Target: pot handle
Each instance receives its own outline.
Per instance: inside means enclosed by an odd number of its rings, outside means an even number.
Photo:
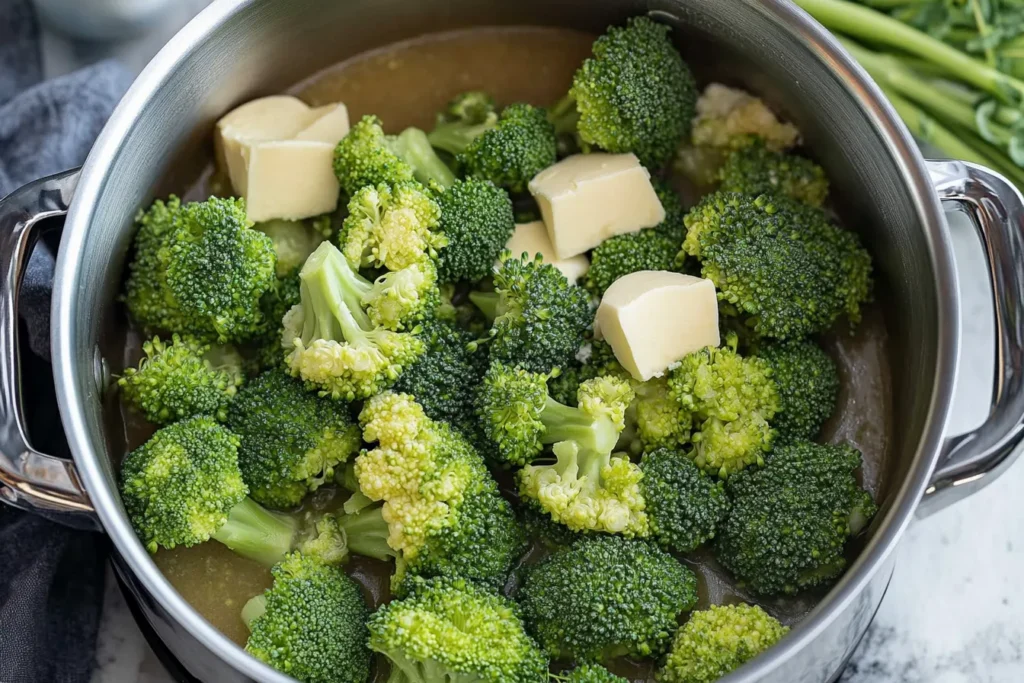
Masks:
[[[18,307],[19,292],[25,269],[43,219],[65,215],[79,177],[78,170],[73,170],[31,182],[0,200],[0,339],[0,501],[50,518],[76,528],[98,529],[99,525],[93,508],[71,461],[38,452],[29,443],[22,397]]]
[[[1024,437],[1024,198],[1014,185],[998,173],[973,163],[954,161],[927,161],[932,181],[944,206],[964,212],[976,227],[984,249],[993,290],[996,334],[994,386],[989,416],[981,426],[969,433],[947,438],[918,511],[918,516],[926,516],[973,493],[991,482],[1014,462]]]

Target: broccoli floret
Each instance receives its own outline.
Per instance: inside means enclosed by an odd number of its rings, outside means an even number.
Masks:
[[[486,122],[496,115],[496,110],[494,100],[488,93],[481,91],[467,91],[454,97],[437,117],[437,127],[447,123],[477,124]]]
[[[677,633],[670,653],[663,668],[656,674],[659,683],[713,683],[777,643],[789,630],[759,607],[746,604],[734,604],[726,606],[714,606],[693,613],[687,622]]]
[[[708,347],[688,355],[668,372],[669,395],[693,417],[694,431],[690,438],[694,447],[691,455],[698,466],[723,478],[752,464],[763,465],[765,452],[771,448],[775,433],[768,424],[779,409],[778,392],[767,363],[763,359],[739,356],[733,344],[722,348]]]
[[[457,117],[439,124],[428,138],[434,146],[456,155],[456,161],[467,177],[488,180],[513,192],[524,192],[529,181],[540,172],[556,162],[556,141],[555,132],[544,110],[527,104],[518,103],[507,106],[497,117],[490,111],[474,118]]]
[[[602,666],[594,664],[584,664],[574,668],[570,671],[556,675],[552,675],[552,679],[561,683],[629,683],[628,679],[615,675]]]
[[[330,216],[324,216],[305,221],[297,221],[280,219],[257,223],[252,227],[268,236],[273,242],[277,259],[276,273],[279,278],[284,278],[301,267],[310,254],[325,240],[330,238],[332,233]]]
[[[334,476],[334,468],[357,453],[361,445],[361,433],[351,418],[345,405],[306,391],[302,382],[291,377],[282,370],[271,370],[252,380],[243,387],[229,408],[227,426],[242,439],[238,456],[243,478],[250,489],[250,496],[259,503],[277,508],[288,508],[298,505],[308,493],[315,490]]]
[[[860,305],[868,299],[871,286],[871,260],[854,233],[835,227],[821,210],[781,197],[766,195],[752,197],[735,193],[718,192],[705,197],[686,217],[688,232],[681,256],[690,255],[701,261],[701,273],[715,283],[724,314],[751,316],[753,329],[760,335],[782,339],[798,337],[825,330],[844,312],[853,324],[860,320]]]
[[[210,357],[213,353],[210,346],[191,339],[173,335],[169,343],[155,337],[142,344],[143,357],[136,368],[127,368],[118,383],[125,401],[131,406],[145,415],[150,422],[160,425],[196,415],[207,414],[224,421],[227,406],[242,383],[241,358],[235,354],[228,354],[215,364]]]
[[[259,334],[263,320],[259,300],[274,285],[276,256],[271,239],[254,229],[246,217],[243,200],[211,198],[206,201],[182,205],[173,196],[167,203],[157,202],[138,218],[140,230],[136,240],[136,256],[129,268],[130,273],[126,286],[126,301],[133,316],[144,328],[189,334],[205,341],[231,342],[244,340]]]
[[[373,322],[381,317],[363,308],[367,295],[375,289],[353,270],[343,255],[330,242],[324,242],[307,261],[301,272],[301,303],[289,311],[285,320],[284,343],[287,351],[286,362],[291,373],[301,378],[324,395],[349,401],[367,398],[390,386],[401,374],[402,370],[415,362],[424,350],[423,343],[413,332],[393,332]],[[416,310],[416,297],[405,302]],[[400,276],[402,271],[388,276]]]
[[[810,160],[796,155],[774,151],[767,148],[762,140],[758,139],[749,145],[733,150],[726,159],[719,173],[721,191],[738,192],[754,196],[765,194],[780,194],[815,207],[821,206],[828,195],[829,183],[822,168]]]
[[[367,646],[368,632],[366,622],[370,614],[357,583],[339,570],[298,554],[291,554],[272,569],[274,580],[272,587],[248,602],[243,609],[242,617],[250,631],[246,651],[276,669],[304,683],[366,683],[370,674],[371,652]]]
[[[248,490],[238,465],[239,437],[207,416],[198,416],[159,429],[144,445],[126,455],[121,472],[121,489],[125,507],[139,536],[151,553],[161,547],[192,546],[214,538],[238,554],[269,567],[282,560],[291,550],[308,546],[314,555],[318,533],[331,533],[329,525],[310,531],[301,529],[295,519],[270,512],[248,497]],[[337,546],[319,538],[321,547]],[[331,556],[338,559],[338,553],[332,549]],[[319,557],[323,561],[332,561],[330,557]]]
[[[474,293],[471,300],[484,310],[492,308],[494,323],[489,332],[490,356],[493,361],[520,366],[532,372],[548,373],[553,369],[571,363],[584,340],[585,333],[592,324],[593,316],[587,291],[570,283],[560,271],[539,259],[526,256],[514,257],[506,250],[501,255],[501,266],[494,276],[495,293]]]
[[[780,407],[771,425],[776,428],[780,439],[791,440],[814,440],[819,434],[822,427],[835,410],[840,384],[839,374],[835,363],[823,349],[811,339],[767,343],[759,346],[756,355],[765,360],[772,370],[772,377],[778,388]]]
[[[525,631],[516,606],[512,601],[461,580],[414,580],[409,596],[389,603],[378,610],[369,620],[370,648],[386,657],[391,666],[390,683],[434,683],[438,681],[458,683],[545,683],[548,678],[548,659]]]
[[[407,574],[457,576],[496,587],[502,586],[514,559],[523,551],[524,538],[510,505],[501,497],[480,456],[465,438],[447,424],[429,419],[411,396],[389,392],[375,396],[366,402],[360,415],[365,442],[377,442],[377,447],[362,454],[356,461],[355,469],[361,492],[373,501],[383,501],[382,517],[389,525],[388,545],[399,553]]]
[[[348,206],[349,215],[344,221],[338,239],[339,247],[354,267],[370,267],[398,270],[437,256],[437,251],[448,244],[444,234],[438,231],[441,210],[438,204],[426,189],[414,182],[390,186],[385,184],[363,187],[352,196]]]
[[[780,122],[763,101],[742,90],[735,89],[716,83],[708,85],[698,99],[696,105],[697,118],[694,122],[692,139],[694,146],[716,148],[735,148],[747,145],[752,137],[761,138],[770,150],[783,151],[796,145],[800,138],[800,131],[792,124]]]
[[[639,271],[676,271],[676,259],[681,243],[654,229],[646,229],[638,232],[619,235],[607,239],[594,249],[591,256],[591,264],[585,279],[585,286],[595,297],[601,297],[611,284],[621,277]]]
[[[592,146],[614,153],[634,153],[644,165],[654,168],[663,167],[672,159],[678,146],[689,133],[696,109],[697,91],[693,76],[669,38],[670,28],[645,17],[629,19],[625,27],[611,27],[593,45],[593,56],[585,61],[576,74],[567,98],[553,108],[552,119],[561,134],[575,129],[584,149]]]
[[[729,479],[727,489],[731,502],[731,510],[716,539],[717,558],[748,589],[760,595],[790,594],[830,581],[841,573],[846,564],[843,549],[847,538],[860,532],[876,510],[870,494],[861,488],[853,474],[861,463],[861,454],[849,445],[821,445],[808,442],[795,442],[777,447],[763,468],[746,470]]]
[[[695,575],[670,555],[643,541],[605,535],[588,535],[579,539],[569,548],[556,552],[528,572],[519,594],[528,630],[551,656],[582,661],[604,661],[624,655],[645,657],[660,655],[668,648],[679,614],[692,608],[697,602],[697,580]]]
[[[672,397],[666,378],[653,378],[636,387],[635,415],[638,434],[646,450],[650,451],[659,448],[680,448],[690,444],[693,427],[693,414]]]
[[[512,202],[507,193],[489,181],[470,178],[464,181],[456,181],[451,187],[438,193],[437,200],[441,211],[440,228],[449,243],[438,254],[437,265],[440,281],[447,283],[463,280],[478,281],[492,273],[495,263],[514,231],[515,225]]]
[[[728,504],[723,484],[701,470],[680,451],[660,448],[644,455],[639,466],[643,474],[641,491],[644,498],[652,537],[665,549],[681,553],[690,552],[712,538],[726,515]]]
[[[686,235],[685,213],[680,195],[668,181],[656,176],[652,176],[651,182],[657,196],[665,211],[665,219],[659,224],[654,229],[681,245]]]

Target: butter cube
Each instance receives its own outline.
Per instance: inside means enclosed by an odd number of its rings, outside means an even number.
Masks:
[[[635,379],[644,381],[664,374],[669,366],[691,353],[705,347],[720,345],[716,289],[710,280],[683,274],[661,271],[640,271],[625,276],[614,282],[606,291],[596,314],[595,329],[610,345],[618,361]]]
[[[515,231],[506,246],[514,257],[520,257],[524,252],[533,257],[540,254],[544,262],[550,264],[562,272],[570,282],[574,283],[589,270],[589,261],[585,255],[579,255],[563,260],[558,259],[551,244],[546,227],[541,220],[523,224],[516,224]]]
[[[246,146],[247,189],[244,194],[248,218],[255,222],[277,219],[297,220],[335,211],[341,189],[332,169],[334,145],[328,142],[287,140],[267,142]]]
[[[315,121],[295,135],[293,139],[300,140],[325,142],[335,145],[348,133],[350,127],[347,109],[342,102],[312,109],[311,112],[318,117]]]
[[[664,220],[665,212],[650,181],[650,175],[633,154],[613,154],[595,153],[571,156],[539,173],[529,184],[529,190],[538,203],[556,255],[560,259],[566,259],[588,251],[612,236],[655,226]]]

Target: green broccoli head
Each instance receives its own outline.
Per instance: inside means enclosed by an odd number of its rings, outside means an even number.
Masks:
[[[302,382],[291,377],[283,370],[271,370],[250,381],[239,393],[229,409],[227,425],[241,438],[239,465],[253,499],[262,504],[277,508],[288,508],[298,505],[308,493],[315,490],[334,476],[334,468],[358,453],[361,443],[361,434],[344,405],[306,391]]]
[[[701,273],[718,287],[722,313],[749,316],[753,328],[759,335],[783,339],[800,337],[827,329],[844,312],[853,323],[860,320],[860,305],[869,298],[871,286],[871,258],[854,234],[833,225],[822,211],[783,197],[764,195],[752,197],[736,193],[718,192],[705,197],[686,217],[688,232],[680,257],[692,256],[701,261]]]
[[[635,387],[636,395],[635,414],[638,434],[646,450],[651,451],[658,448],[681,448],[690,445],[693,427],[693,413],[674,399],[670,392],[666,378],[653,378]]]
[[[414,171],[412,166],[401,158],[392,148],[391,139],[383,131],[382,123],[378,117],[368,115],[352,126],[349,132],[337,145],[334,152],[334,171],[344,192],[353,197],[362,187],[375,186],[382,183],[394,185],[407,183],[414,180]]]
[[[548,120],[545,110],[526,104],[519,103],[510,105],[503,110],[493,126],[472,139],[456,158],[467,177],[489,180],[516,193],[526,191],[527,185],[538,173],[556,162],[556,140],[554,128]]]
[[[818,208],[823,204],[828,194],[829,182],[822,168],[810,160],[796,155],[769,149],[760,138],[756,138],[749,144],[732,150],[719,171],[720,191],[741,193],[753,196],[764,194],[783,195]]]
[[[561,683],[629,683],[628,679],[615,675],[602,666],[594,664],[583,664],[576,667],[569,671],[551,677]]]
[[[712,683],[776,644],[789,630],[759,607],[745,604],[734,604],[726,606],[712,606],[705,610],[696,611],[678,632],[664,667],[656,674],[659,683]]]
[[[457,181],[449,188],[439,193],[436,198],[441,210],[440,228],[447,239],[448,245],[438,253],[438,269],[440,282],[448,283],[464,280],[478,281],[493,273],[494,265],[514,231],[515,225],[512,203],[506,191],[487,180],[471,179]]]
[[[599,299],[613,282],[624,276],[639,271],[676,271],[676,257],[679,251],[680,243],[656,229],[647,229],[638,232],[618,235],[605,240],[592,251],[590,267],[585,277],[585,288]]]
[[[284,278],[301,267],[310,254],[325,240],[332,236],[331,216],[326,215],[314,219],[301,221],[278,219],[254,224],[253,228],[269,237],[273,242],[277,259],[276,273],[279,278]]]
[[[337,569],[300,554],[291,554],[272,569],[274,580],[272,587],[247,603],[242,613],[251,633],[246,644],[246,651],[279,671],[306,683],[365,683],[370,676],[371,652],[367,646],[368,632],[366,624],[369,612],[357,583]]]
[[[771,370],[764,360],[757,358],[744,358],[735,351],[733,345],[719,348],[709,347],[690,354],[670,370],[667,381],[670,396],[692,416],[694,429],[691,439],[694,447],[691,455],[698,466],[723,478],[750,465],[763,464],[765,452],[769,451],[775,435],[769,424],[779,408],[778,390],[771,378]]]
[[[433,316],[441,300],[437,282],[437,270],[433,261],[426,260],[413,263],[399,270],[386,272],[379,276],[365,292],[361,302],[365,307],[371,321],[375,325],[396,331],[412,329],[418,325],[425,319]]]
[[[625,655],[644,657],[661,655],[668,648],[679,614],[692,608],[697,602],[697,577],[669,554],[643,541],[598,534],[581,537],[570,547],[556,552],[528,571],[519,595],[528,629],[551,656],[582,661],[604,661]]]
[[[821,445],[808,442],[795,442],[777,447],[763,468],[746,470],[729,479],[727,489],[731,502],[731,510],[716,539],[717,558],[745,587],[760,595],[790,594],[830,581],[841,573],[846,564],[843,549],[847,538],[861,530],[876,510],[870,495],[860,487],[854,475],[861,462],[861,453],[847,445]]]
[[[476,138],[493,129],[498,124],[498,115],[493,98],[486,93],[478,91],[469,91],[458,95],[449,102],[445,109],[438,113],[435,129],[429,133],[428,138],[433,147],[440,149],[452,155],[457,155],[465,151]]]
[[[125,401],[131,406],[145,415],[150,422],[159,425],[201,414],[211,415],[220,420],[225,420],[227,406],[243,381],[239,356],[229,357],[226,362],[214,364],[208,357],[212,347],[174,334],[169,343],[157,337],[142,343],[143,357],[136,368],[127,368],[118,383]]]
[[[432,683],[436,681],[499,683],[545,683],[548,679],[548,659],[525,631],[516,605],[508,599],[458,579],[417,580],[412,581],[408,596],[389,603],[378,610],[369,620],[370,648],[386,657],[392,666],[391,683]]]
[[[786,440],[813,440],[818,436],[823,425],[834,412],[840,385],[838,370],[835,363],[823,349],[812,339],[765,343],[757,348],[757,356],[763,359],[772,370],[772,377],[778,388],[781,406],[771,424],[778,430],[778,438]]]
[[[189,326],[185,315],[181,310],[167,284],[166,274],[170,253],[168,247],[182,205],[179,199],[172,195],[167,201],[157,200],[145,211],[140,210],[135,218],[138,228],[134,241],[134,256],[129,265],[124,297],[129,311],[134,319],[148,330],[168,330],[185,331]]]
[[[694,78],[669,38],[670,27],[657,23],[646,17],[637,17],[629,20],[625,27],[612,27],[593,44],[593,56],[585,61],[575,75],[569,98],[575,101],[575,113],[568,106],[557,108],[569,110],[566,116],[578,115],[577,132],[584,146],[593,146],[614,153],[634,153],[644,165],[654,168],[663,167],[672,159],[678,146],[689,133],[696,108],[697,92]]]
[[[701,470],[681,451],[660,448],[643,455],[640,465],[643,475],[641,490],[645,501],[652,537],[667,550],[682,553],[690,552],[712,538],[727,513],[728,505],[723,484]]]
[[[486,122],[495,112],[495,103],[493,99],[488,93],[481,91],[467,91],[457,95],[449,102],[444,110],[438,114],[438,125],[446,123],[461,123],[470,124]]]
[[[447,239],[438,229],[442,211],[429,191],[415,182],[395,185],[380,184],[363,187],[352,195],[348,207],[349,215],[344,221],[338,237],[339,247],[354,267],[370,267],[398,270],[436,256],[438,251],[447,244]]]
[[[301,272],[301,303],[286,314],[283,340],[287,351],[286,362],[292,375],[300,377],[323,395],[348,401],[364,399],[391,386],[404,369],[415,362],[423,352],[423,342],[412,332],[398,332],[376,325],[362,303],[372,287],[354,271],[340,251],[326,241],[307,261]]]
[[[555,368],[572,363],[593,320],[589,297],[584,289],[568,282],[564,275],[551,265],[527,256],[513,257],[505,250],[501,257],[501,266],[494,276],[495,293],[475,296],[473,300],[479,305],[490,303],[494,312],[494,322],[489,334],[491,360],[513,366],[517,365],[532,372],[548,373]]]

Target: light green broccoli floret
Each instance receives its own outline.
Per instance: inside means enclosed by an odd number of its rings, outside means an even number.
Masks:
[[[693,426],[693,413],[684,407],[672,397],[666,378],[653,378],[636,386],[635,416],[638,434],[646,450],[650,451],[658,448],[682,448],[690,443]]]
[[[757,139],[750,144],[731,151],[719,173],[720,190],[727,192],[737,192],[754,196],[765,194],[783,195],[817,208],[823,204],[828,194],[829,182],[822,168],[810,160],[796,155],[768,149],[762,140]]]

